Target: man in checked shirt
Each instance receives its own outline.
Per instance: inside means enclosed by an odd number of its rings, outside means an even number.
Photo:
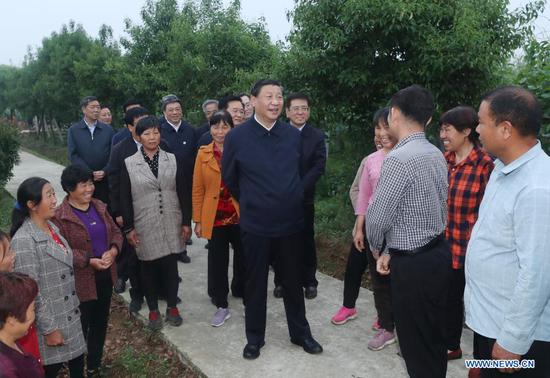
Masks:
[[[389,274],[391,261],[391,284],[395,323],[402,355],[406,363],[408,374],[412,377],[428,377],[433,378],[446,377],[447,353],[445,338],[445,308],[447,292],[451,274],[451,253],[443,235],[447,218],[447,198],[448,190],[447,165],[442,153],[426,139],[424,132],[434,109],[433,97],[427,89],[416,84],[394,93],[390,103],[389,124],[391,132],[399,142],[385,159],[373,202],[368,209],[366,217],[366,234],[375,258],[380,253],[377,263],[377,271],[381,274]],[[386,241],[386,250],[380,251]]]

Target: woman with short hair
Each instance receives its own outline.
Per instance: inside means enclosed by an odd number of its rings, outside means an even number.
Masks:
[[[81,320],[83,331],[87,344],[87,370],[89,376],[96,374],[100,369],[109,316],[113,284],[117,280],[115,259],[122,244],[122,233],[108,212],[105,204],[99,200],[92,197],[94,192],[93,172],[84,167],[77,165],[70,165],[63,170],[61,177],[61,186],[67,194],[60,206],[56,209],[53,221],[59,228],[61,234],[68,242],[72,250],[75,278],[76,292],[80,302]]]
[[[44,377],[44,371],[38,360],[31,354],[26,353],[17,341],[26,335],[35,319],[35,299],[38,293],[38,287],[35,281],[28,276],[20,273],[0,272],[0,377],[9,378]]]
[[[63,364],[68,362],[70,377],[83,377],[85,345],[80,318],[79,302],[76,292],[73,263],[73,254],[67,241],[60,235],[59,230],[51,221],[55,214],[56,200],[55,192],[51,184],[43,178],[32,177],[23,181],[17,190],[17,204],[12,213],[11,244],[15,254],[15,271],[27,274],[37,282],[39,290],[36,300],[36,322],[40,352],[47,377],[56,377]]]

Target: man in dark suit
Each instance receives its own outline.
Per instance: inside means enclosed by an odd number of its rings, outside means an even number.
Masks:
[[[128,138],[132,135],[126,126],[120,130],[113,136],[111,144],[114,146],[118,143],[124,139]],[[142,101],[132,98],[126,101],[123,105],[123,117],[125,117],[127,111],[133,108],[143,106]]]
[[[220,109],[227,111],[231,115],[234,127],[241,125],[244,121],[244,105],[240,97],[235,95],[230,95],[223,98],[219,103]],[[208,129],[203,132],[201,129],[202,134],[199,134],[198,144],[197,148],[200,148],[201,146],[210,144],[213,140],[210,131],[210,126],[208,123]]]
[[[287,96],[285,103],[286,115],[291,125],[300,131],[301,137],[300,175],[304,192],[304,223],[303,236],[304,248],[303,271],[303,285],[305,289],[305,298],[310,299],[316,298],[318,282],[315,277],[317,266],[317,259],[314,235],[314,207],[315,185],[325,171],[327,152],[324,133],[308,123],[310,112],[310,98],[302,93],[294,93]],[[276,277],[274,293],[275,297],[281,297],[283,289]]]
[[[219,110],[219,104],[218,100],[210,99],[206,99],[202,105],[202,109],[207,121],[197,128],[197,134],[199,137],[205,133],[210,131],[209,121],[213,114]]]
[[[161,135],[168,145],[172,153],[175,155],[178,166],[184,174],[184,179],[189,189],[185,191],[189,194],[189,203],[191,203],[192,182],[194,165],[197,149],[197,143],[198,139],[197,130],[188,123],[183,120],[183,113],[180,99],[175,95],[171,94],[162,97],[162,107],[164,118],[161,122]],[[190,259],[186,251],[182,251],[178,256],[178,260],[184,263],[189,263]],[[190,241],[191,235],[191,224],[183,226],[185,233],[184,237],[186,241]]]
[[[83,114],[83,119],[75,123],[69,128],[67,138],[69,160],[73,164],[80,165],[92,171],[95,185],[94,197],[99,199],[109,205],[109,191],[107,175],[107,171],[111,145],[111,140],[114,134],[113,128],[98,121],[100,110],[100,104],[97,98],[93,96],[88,96],[83,98],[80,104],[81,110]]]
[[[252,99],[256,112],[251,119],[229,132],[225,140],[222,161],[222,176],[225,183],[240,204],[240,225],[246,265],[245,308],[246,316],[245,323],[247,343],[243,351],[243,358],[252,359],[259,357],[261,348],[265,343],[267,283],[270,262],[274,259],[285,293],[283,297],[291,342],[301,346],[307,353],[316,354],[323,352],[322,346],[313,339],[306,316],[302,284],[302,272],[301,265],[303,249],[302,237],[303,219],[303,193],[300,176],[300,132],[291,126],[277,120],[283,108],[282,88],[279,82],[272,80],[260,80],[252,87]]]

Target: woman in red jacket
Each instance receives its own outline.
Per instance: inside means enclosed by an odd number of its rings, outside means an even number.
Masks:
[[[88,348],[87,361],[88,375],[97,373],[101,366],[102,353],[106,335],[113,284],[116,280],[116,271],[115,258],[122,245],[122,234],[107,211],[107,206],[102,202],[92,197],[94,192],[93,173],[85,168],[77,165],[72,165],[64,169],[61,178],[61,184],[67,195],[60,206],[56,210],[54,222],[59,228],[61,234],[68,242],[73,252],[73,262],[75,274],[76,293],[80,301],[81,321]]]

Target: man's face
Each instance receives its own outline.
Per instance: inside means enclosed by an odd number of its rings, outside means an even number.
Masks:
[[[82,111],[85,117],[90,120],[94,121],[98,120],[100,113],[101,108],[100,107],[99,101],[95,100],[90,102],[86,105],[87,106],[82,107]]]
[[[134,118],[133,123],[133,125],[127,125],[130,132],[131,133],[134,140],[138,140],[139,139],[136,133],[136,126],[139,121],[140,120],[146,117],[147,117],[147,115],[144,115]]]
[[[257,96],[252,96],[252,104],[255,110],[256,115],[260,118],[270,122],[276,122],[281,113],[283,105],[283,96],[281,87],[276,85],[264,85],[261,89]]]
[[[211,120],[210,119],[215,112],[218,111],[218,105],[215,103],[211,103],[207,105],[206,106],[204,109],[204,113],[207,120]]]
[[[244,114],[245,114],[243,105],[241,102],[237,101],[230,101],[227,105],[227,110],[230,114],[232,118],[234,126],[237,126],[241,124],[244,120]]]
[[[292,125],[296,127],[300,127],[304,125],[308,120],[310,115],[310,111],[309,106],[307,100],[303,99],[295,99],[291,101],[290,106],[286,110],[286,116],[290,121]]]
[[[489,105],[486,101],[483,101],[480,106],[478,113],[479,123],[476,129],[480,136],[480,140],[485,150],[490,154],[497,156],[504,141],[502,130],[496,123],[491,112]]]
[[[251,117],[253,113],[253,107],[250,98],[247,96],[245,95],[241,97],[241,100],[244,106],[245,115],[243,116],[247,119]]]
[[[181,106],[179,102],[175,102],[167,104],[163,112],[166,119],[172,124],[176,125],[181,121],[182,117],[182,110]]]

